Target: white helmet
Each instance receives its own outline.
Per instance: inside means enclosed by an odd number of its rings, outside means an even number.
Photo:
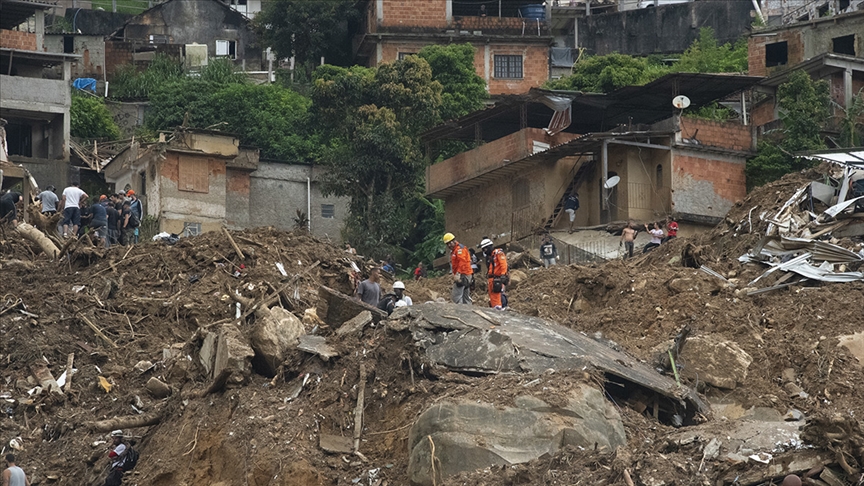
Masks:
[[[393,289],[405,289],[405,286],[403,282],[401,281],[395,281],[393,284]]]
[[[123,437],[124,435],[122,431],[118,429],[111,432],[110,436],[113,437]]]
[[[490,246],[494,246],[492,240],[488,238],[484,238],[480,243],[479,246],[482,250]]]

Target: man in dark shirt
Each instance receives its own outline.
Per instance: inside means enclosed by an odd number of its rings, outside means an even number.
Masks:
[[[107,246],[107,212],[105,206],[101,203],[96,203],[91,206],[90,211],[92,215],[92,219],[89,226],[94,230],[95,237],[100,240],[97,244],[102,244]]]
[[[116,210],[111,201],[107,199],[102,202],[106,209],[107,229],[106,248],[113,244],[119,244],[120,222],[120,212]]]
[[[139,227],[140,222],[130,208],[130,202],[127,201],[123,203],[120,223],[121,227],[121,243],[128,246],[134,244],[134,237],[135,229]]]

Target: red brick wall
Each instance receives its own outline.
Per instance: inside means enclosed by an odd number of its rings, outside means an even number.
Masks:
[[[762,36],[756,37],[752,36],[749,38],[748,53],[748,74],[752,76],[767,76],[776,72],[798,64],[804,60],[804,48],[801,31],[796,30],[778,31],[776,36]],[[788,61],[786,65],[771,67],[766,67],[765,50],[766,45],[783,41],[787,42]]]
[[[106,73],[109,80],[113,79],[113,74],[120,65],[133,63],[133,53],[139,48],[145,45],[143,42],[132,42],[116,40],[105,40],[105,59]],[[158,53],[178,58],[182,56],[184,46],[180,44],[155,44]],[[145,68],[149,65],[149,61],[139,61],[135,63],[139,70]],[[149,45],[148,49],[153,46]]]
[[[0,29],[0,47],[14,49],[25,50],[29,50],[33,51],[38,50],[37,45],[37,38],[35,33],[4,29]]]
[[[680,175],[689,174],[695,181],[707,181],[711,182],[716,195],[732,203],[746,196],[745,164],[706,159],[678,154],[674,154],[674,170],[678,173],[676,179],[681,180]],[[677,192],[684,188],[672,187]],[[676,208],[686,212],[686,208]],[[722,213],[726,212],[725,208]]]
[[[540,86],[548,80],[549,74],[549,47],[542,45],[517,45],[491,44],[490,53],[488,89],[491,94],[520,94],[528,92],[530,88]],[[494,76],[494,55],[523,55],[523,79],[499,79]],[[481,46],[475,59],[475,65],[478,69],[478,73],[483,72],[484,63],[484,52]]]
[[[446,10],[446,0],[383,0],[383,19],[380,25],[384,27],[438,27],[443,28],[447,27]]]
[[[750,123],[755,126],[761,126],[774,120],[775,119],[774,112],[774,107],[775,109],[773,98],[770,98],[753,108],[750,114]]]
[[[734,122],[716,122],[694,118],[682,117],[681,122],[682,138],[695,138],[704,146],[708,146],[729,149],[739,151],[747,151],[751,150],[752,141],[751,128]]]

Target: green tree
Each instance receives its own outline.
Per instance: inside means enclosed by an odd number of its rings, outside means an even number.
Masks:
[[[778,87],[777,97],[783,129],[779,136],[761,142],[756,156],[747,161],[746,172],[748,188],[752,188],[780,178],[785,174],[803,169],[813,164],[807,159],[794,157],[793,152],[823,149],[825,145],[820,133],[830,115],[830,93],[828,84],[823,80],[814,81],[805,71],[797,70],[790,73],[788,81]]]
[[[263,4],[263,10],[255,16],[253,25],[264,46],[269,46],[282,58],[294,56],[298,65],[310,67],[318,65],[321,56],[330,64],[344,64],[350,62],[352,50],[349,24],[360,16],[353,0],[273,0]]]
[[[475,48],[469,44],[452,44],[447,46],[437,45],[431,45],[424,48],[417,55],[426,60],[429,64],[433,74],[433,79],[442,85],[440,116],[444,120],[454,119],[482,108],[484,102],[487,98],[486,84],[482,77],[476,74],[474,66]]]
[[[607,93],[626,86],[645,84],[669,72],[668,68],[659,64],[651,62],[645,58],[641,58],[615,53],[602,56],[591,56],[577,62],[573,67],[572,74],[566,77],[548,82],[546,86],[552,89],[569,90],[598,93]]]
[[[115,140],[120,138],[120,131],[111,114],[105,105],[102,98],[80,93],[73,91],[70,110],[70,134],[74,137],[89,139],[106,139]]]
[[[380,257],[392,252],[408,235],[416,218],[409,203],[418,194],[422,181],[422,171],[426,164],[416,138],[419,132],[440,120],[442,84],[434,80],[429,63],[417,56],[410,56],[405,59],[373,69],[324,66],[316,70],[313,88],[313,106],[318,125],[329,143],[321,161],[329,168],[322,180],[325,194],[350,197],[350,215],[345,228],[345,237],[367,255]]]
[[[852,105],[846,109],[846,113],[840,123],[841,132],[840,135],[840,144],[844,147],[859,147],[864,145],[864,91],[860,91],[853,99]]]
[[[170,82],[182,79],[185,73],[180,60],[161,54],[157,54],[146,69],[141,72],[136,66],[129,64],[120,66],[115,73],[113,79],[109,85],[109,93],[112,98],[124,100],[134,100],[147,99],[152,91]]]
[[[738,72],[746,72],[748,68],[748,51],[747,40],[744,36],[733,45],[729,44],[718,45],[713,29],[707,27],[700,29],[700,35],[680,57],[672,67],[672,72],[715,73]]]

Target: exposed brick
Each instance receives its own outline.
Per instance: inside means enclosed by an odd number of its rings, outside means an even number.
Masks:
[[[0,29],[0,47],[23,50],[29,50],[33,51],[37,50],[37,39],[36,34],[22,31],[4,29]]]

